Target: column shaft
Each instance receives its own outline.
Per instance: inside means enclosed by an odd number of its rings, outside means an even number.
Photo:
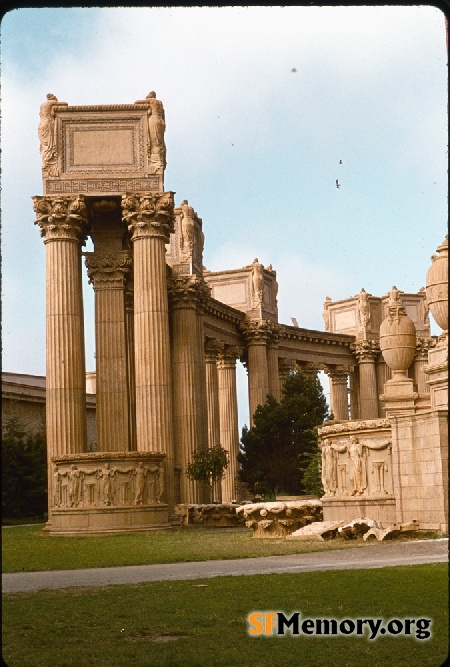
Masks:
[[[249,392],[250,416],[251,423],[253,424],[253,416],[258,405],[263,405],[266,401],[269,390],[268,372],[267,357],[265,341],[258,343],[249,343],[248,348],[248,372],[249,380],[248,384]]]
[[[128,451],[130,447],[130,441],[126,347],[124,292],[120,289],[100,289],[95,291],[96,337],[97,424],[99,451]]]
[[[186,467],[193,459],[194,451],[207,444],[202,441],[201,418],[199,400],[197,389],[198,366],[196,338],[196,315],[195,304],[188,307],[176,307],[172,308],[173,361],[174,428],[175,436],[175,464],[181,467],[180,490],[182,503],[199,503],[201,494],[198,483],[194,480],[190,480],[186,474]]]
[[[236,499],[237,459],[239,447],[238,407],[237,404],[235,355],[231,354],[219,355],[218,364],[218,381],[219,403],[220,435],[220,443],[224,449],[228,452],[229,463],[222,481],[222,502],[230,502]]]
[[[279,373],[278,362],[278,348],[273,345],[269,345],[267,349],[268,378],[269,391],[275,399],[279,402],[281,399],[281,390]]]
[[[46,366],[46,422],[49,457],[86,451],[87,443],[84,340],[82,303],[81,258],[79,242],[70,240],[49,240],[46,245],[46,283],[47,287],[46,308],[47,359]]]
[[[359,399],[360,415],[360,419],[374,419],[378,418],[378,403],[377,380],[375,363],[372,361],[367,361],[359,364],[359,380],[360,394]]]

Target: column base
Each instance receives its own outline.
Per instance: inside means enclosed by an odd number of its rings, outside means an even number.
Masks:
[[[53,510],[51,524],[47,524],[43,531],[47,534],[54,536],[78,536],[116,534],[130,532],[151,532],[171,529],[168,518],[168,506],[164,505],[139,507],[133,506],[116,508],[110,507],[91,509],[73,509]]]

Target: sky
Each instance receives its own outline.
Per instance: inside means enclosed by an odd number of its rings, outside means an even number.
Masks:
[[[49,91],[70,105],[129,104],[154,90],[165,107],[167,160],[164,189],[174,191],[176,205],[186,198],[202,219],[205,236],[204,265],[212,272],[249,265],[256,258],[277,270],[279,321],[290,325],[294,316],[301,327],[323,331],[323,303],[327,295],[336,301],[356,295],[362,288],[375,296],[384,296],[394,285],[407,292],[417,292],[424,284],[431,257],[447,232],[448,216],[447,59],[444,14],[434,6],[153,7],[21,8],[7,13],[1,22],[2,264],[2,367],[4,371],[45,375],[45,248],[34,220],[31,196],[43,194],[38,135],[39,107]],[[95,370],[93,289],[84,283],[87,370]],[[238,365],[239,425],[249,424],[245,370]],[[434,323],[432,333],[441,333]]]

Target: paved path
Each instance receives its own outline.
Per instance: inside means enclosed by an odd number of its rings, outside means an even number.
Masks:
[[[342,550],[243,559],[133,566],[35,572],[2,574],[3,593],[34,591],[46,589],[60,589],[74,587],[90,587],[118,584],[134,584],[143,582],[169,580],[187,580],[220,576],[233,576],[278,573],[295,573],[330,570],[367,569],[448,561],[448,539],[404,542],[389,542],[369,545]]]

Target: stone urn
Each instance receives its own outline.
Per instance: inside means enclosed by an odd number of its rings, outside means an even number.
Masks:
[[[431,255],[432,264],[427,273],[426,280],[426,296],[429,307],[434,319],[440,328],[445,332],[448,330],[448,234],[441,245],[437,249],[437,255]]]
[[[380,347],[384,361],[393,372],[393,379],[389,382],[408,381],[407,371],[414,359],[416,348],[416,331],[414,323],[407,314],[400,300],[399,293],[396,287],[393,287],[390,293],[390,297],[388,305],[388,315],[383,321],[380,327]]]

